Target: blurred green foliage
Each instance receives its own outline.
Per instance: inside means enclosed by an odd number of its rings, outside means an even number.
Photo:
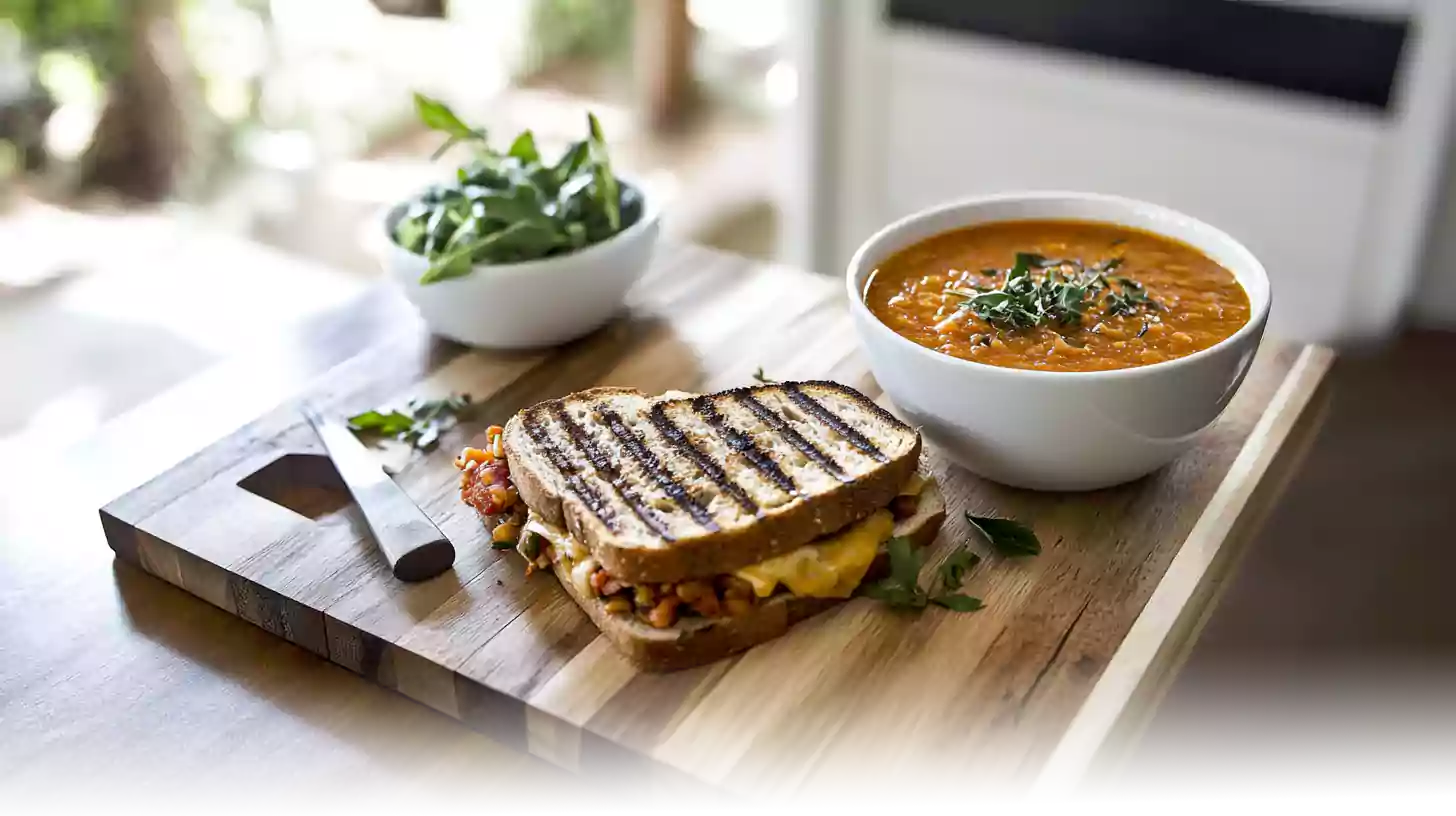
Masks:
[[[127,5],[136,0],[0,0],[0,16],[17,28],[31,54],[63,49],[80,51],[89,58],[102,82],[122,70],[126,56]]]

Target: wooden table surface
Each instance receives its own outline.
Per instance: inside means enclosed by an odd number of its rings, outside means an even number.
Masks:
[[[109,422],[86,442],[0,463],[0,732],[0,790],[20,800],[115,802],[118,796],[176,810],[195,809],[196,793],[248,789],[248,806],[297,803],[296,794],[326,794],[335,803],[374,802],[381,794],[469,798],[485,788],[526,796],[542,784],[573,792],[574,779],[520,755],[419,704],[372,684],[116,560],[107,547],[95,509],[302,389],[312,378],[391,333],[419,325],[408,305],[391,292],[379,289],[341,311],[316,319],[245,356],[231,360]],[[214,807],[228,810],[228,798],[213,796]]]
[[[6,545],[0,552],[0,761],[10,785],[51,791],[57,779],[81,777],[99,793],[124,786],[177,793],[193,786],[234,785],[268,779],[270,790],[323,785],[365,797],[375,790],[469,794],[479,789],[528,792],[548,783],[556,794],[572,791],[576,782],[505,749],[422,706],[376,686],[113,559],[93,510],[282,402],[361,350],[397,335],[418,335],[419,321],[394,294],[380,290],[341,313],[315,321],[254,354],[229,363],[106,425],[91,441],[65,450],[41,451],[21,469],[8,462],[0,526]],[[1245,541],[1317,424],[1319,387],[1330,357],[1320,349],[1274,348],[1281,379],[1249,436],[1262,442],[1235,450],[1226,478],[1162,574],[1141,577],[1131,586],[1147,605],[1101,672],[1101,679],[1046,763],[1046,783],[1075,782],[1096,757],[1132,735],[1186,651]],[[783,298],[783,276],[757,274],[750,262],[676,247],[678,264],[716,267],[719,274],[742,273],[743,288],[762,298]],[[823,338],[851,355],[851,337]],[[672,284],[691,291],[695,278],[686,274]],[[809,376],[815,372],[784,370],[778,377]],[[744,308],[726,297],[720,308]]]

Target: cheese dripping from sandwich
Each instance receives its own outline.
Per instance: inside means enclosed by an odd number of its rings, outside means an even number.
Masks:
[[[889,510],[881,509],[862,520],[789,553],[737,570],[734,574],[751,584],[759,598],[769,597],[781,583],[799,597],[848,598],[863,580],[881,545],[893,536],[895,521]],[[902,489],[900,495],[919,495],[927,480],[916,472]]]

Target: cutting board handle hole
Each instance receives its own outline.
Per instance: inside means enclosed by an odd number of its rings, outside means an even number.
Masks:
[[[328,457],[315,454],[285,453],[238,482],[238,486],[251,493],[305,517],[316,520],[336,512],[351,503],[351,497]]]

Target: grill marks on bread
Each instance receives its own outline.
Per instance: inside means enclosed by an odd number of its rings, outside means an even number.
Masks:
[[[759,448],[752,438],[731,425],[721,414],[712,397],[697,397],[691,401],[693,410],[721,435],[723,440],[734,451],[741,455],[755,468],[786,494],[792,497],[798,493],[793,479],[781,469],[775,461]]]
[[[553,400],[524,411],[523,422],[533,444],[562,479],[562,486],[611,531],[631,535],[640,519],[643,533],[664,543],[745,526],[784,507],[857,480],[919,445],[915,432],[860,393],[836,383],[808,382],[743,388],[683,399],[655,399],[623,392],[592,398]],[[603,495],[613,493],[632,513],[625,519]]]
[[[605,404],[597,403],[596,413],[635,460],[649,472],[653,480],[676,505],[685,510],[706,530],[715,531],[719,529],[712,515],[688,493],[684,485],[679,482],[664,467],[649,447],[646,439],[627,426],[620,415]]]
[[[569,491],[582,501],[591,512],[613,532],[621,532],[621,525],[612,508],[585,478],[563,451],[553,444],[547,431],[542,424],[542,405],[524,412],[522,424],[527,434],[564,480]]]
[[[757,418],[761,420],[817,465],[842,482],[853,481],[834,461],[790,425],[784,417],[767,407],[750,393],[735,393],[737,400],[750,410]]]
[[[747,513],[756,515],[759,511],[759,506],[741,485],[729,478],[724,470],[709,454],[690,439],[667,415],[662,404],[658,402],[650,410],[650,421],[664,440],[678,453],[689,458],[710,481]]]
[[[623,502],[659,537],[668,541],[675,539],[670,529],[650,506],[645,503],[636,489],[627,483],[616,463],[590,437],[585,429],[572,418],[564,402],[559,399],[546,404],[547,409],[566,432],[575,450],[586,456],[591,465],[614,489]],[[598,518],[606,524],[606,520],[598,513]],[[552,457],[553,464],[557,457]]]
[[[887,461],[886,456],[876,445],[842,420],[832,411],[806,394],[795,383],[784,383],[781,389],[793,402],[818,418],[862,452],[879,462]],[[745,400],[753,397],[745,395]]]

